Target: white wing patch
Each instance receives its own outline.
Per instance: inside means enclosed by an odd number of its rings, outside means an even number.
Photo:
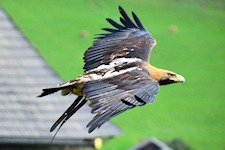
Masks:
[[[104,65],[106,64],[101,65],[94,69],[92,69],[86,72],[87,74],[92,72],[99,71],[105,69],[111,69],[117,66],[121,65],[125,63],[127,64],[135,62],[141,62],[142,60],[138,58],[119,58],[117,59],[116,59],[109,63],[109,65]]]
[[[115,67],[123,65],[127,65],[131,63],[137,62],[137,63],[142,61],[141,59],[137,58],[119,58],[114,60],[107,65],[103,64],[94,69],[92,69],[86,72],[86,74],[90,79],[91,80],[100,80],[102,79],[114,77],[122,74],[128,72],[135,70],[140,70],[142,69],[137,66],[128,68],[117,71],[116,71]],[[104,70],[107,70],[107,72],[103,72]],[[84,79],[87,81],[87,78]],[[102,72],[104,73],[101,74],[101,72]]]

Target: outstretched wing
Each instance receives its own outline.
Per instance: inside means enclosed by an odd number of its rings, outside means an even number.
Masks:
[[[85,61],[84,70],[87,71],[93,69],[103,64],[108,64],[112,61],[119,58],[138,58],[144,61],[149,62],[149,56],[152,49],[156,42],[153,36],[151,34],[150,35],[134,12],[132,12],[133,18],[135,22],[132,21],[124,10],[119,6],[119,10],[121,15],[120,20],[122,24],[120,24],[109,18],[106,20],[116,29],[108,28],[102,28],[109,33],[100,34],[94,42],[92,47],[87,50],[84,55],[84,63]]]
[[[87,126],[89,128],[89,132],[92,132],[96,128],[98,128],[113,117],[123,112],[136,106],[141,106],[147,103],[153,103],[156,95],[158,92],[159,84],[149,76],[147,72],[143,70],[133,70],[133,71],[122,74],[115,77],[103,79],[104,80],[95,80],[87,82],[84,86],[83,91],[85,95],[86,99],[90,101],[90,107],[92,107],[92,113],[98,113],[93,119]]]

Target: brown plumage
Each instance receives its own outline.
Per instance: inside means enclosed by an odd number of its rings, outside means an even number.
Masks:
[[[102,125],[113,117],[129,109],[139,106],[154,102],[156,94],[158,93],[159,85],[163,85],[180,82],[184,82],[184,78],[182,76],[170,71],[157,68],[149,64],[149,56],[153,47],[155,46],[156,42],[154,38],[144,27],[134,12],[132,14],[134,22],[131,20],[123,9],[119,6],[119,10],[122,16],[120,19],[122,25],[109,18],[107,20],[114,28],[102,28],[109,33],[99,35],[94,42],[92,47],[87,50],[84,55],[84,74],[71,81],[61,84],[56,87],[52,88],[43,89],[43,91],[38,97],[45,96],[61,90],[62,95],[66,95],[70,93],[74,94],[78,96],[74,102],[62,115],[55,123],[52,127],[50,131],[52,131],[60,124],[59,128],[77,111],[88,101],[91,103],[89,105],[92,109],[91,113],[97,114],[88,124],[89,132],[91,132]]]

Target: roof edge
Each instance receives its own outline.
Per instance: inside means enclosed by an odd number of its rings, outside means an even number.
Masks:
[[[8,144],[13,145],[44,145],[53,145],[51,146],[58,145],[74,145],[85,146],[87,145],[92,146],[94,145],[94,141],[92,140],[87,140],[75,139],[77,140],[71,139],[54,139],[52,143],[51,144],[51,139],[47,138],[7,138],[3,137],[5,138],[0,138],[0,145],[4,145]]]

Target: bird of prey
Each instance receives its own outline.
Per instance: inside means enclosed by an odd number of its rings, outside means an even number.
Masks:
[[[83,68],[84,74],[68,82],[56,85],[56,87],[43,89],[41,94],[37,97],[42,97],[61,90],[63,96],[71,93],[77,95],[76,100],[71,105],[53,125],[49,131],[53,131],[59,125],[58,131],[64,123],[88,101],[91,108],[91,113],[96,114],[94,118],[87,124],[88,131],[89,133],[98,128],[111,119],[127,110],[135,107],[153,103],[158,92],[160,85],[164,85],[181,82],[185,81],[184,77],[174,72],[157,68],[149,64],[149,56],[153,48],[156,44],[156,40],[147,30],[133,11],[132,14],[133,18],[132,21],[123,8],[119,6],[119,11],[121,15],[119,23],[109,18],[105,19],[115,28],[102,28],[106,33],[98,35],[92,46],[85,51],[83,59],[85,63]]]

